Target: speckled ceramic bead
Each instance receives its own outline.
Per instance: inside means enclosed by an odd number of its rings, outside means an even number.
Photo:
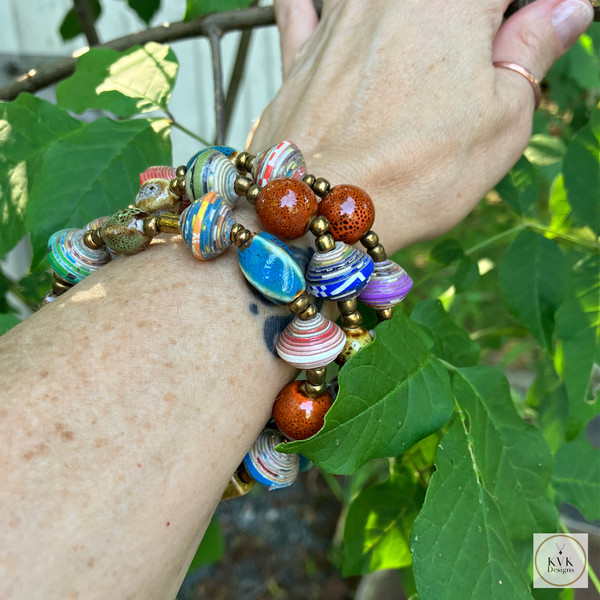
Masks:
[[[319,214],[327,218],[330,224],[330,231],[335,240],[343,241],[349,244],[354,244],[364,235],[368,232],[373,224],[375,216],[375,211],[373,203],[367,193],[360,188],[350,185],[338,185],[331,189],[319,204]]]
[[[263,187],[270,181],[281,178],[291,178],[300,180],[307,172],[304,158],[297,146],[290,141],[286,140],[269,149],[256,155],[251,172],[253,178],[257,185]]]
[[[357,296],[366,285],[373,270],[373,261],[367,254],[342,242],[337,241],[334,249],[327,252],[316,252],[312,257],[306,272],[307,290],[312,296],[338,301],[343,300]]]
[[[262,224],[266,230],[283,239],[295,239],[305,234],[312,218],[316,215],[318,208],[318,203],[315,195],[308,185],[296,179],[284,178],[269,182],[260,192],[256,201],[255,209]]]
[[[118,211],[108,219],[101,227],[100,232],[102,238],[109,249],[118,254],[130,255],[135,254],[147,248],[152,238],[144,233],[143,226],[143,220],[149,214],[137,208],[127,208]]]
[[[249,283],[268,299],[277,303],[289,303],[295,298],[297,294],[305,289],[305,278],[300,266],[287,246],[277,238],[269,233],[262,232],[253,236],[250,242],[238,248],[238,259],[241,270]]]
[[[180,217],[180,230],[182,237],[196,258],[200,260],[209,260],[223,253],[232,243],[230,237],[231,228],[235,222],[232,211],[219,194],[215,192],[210,192],[184,210]]]
[[[279,337],[276,346],[276,351],[280,357],[292,366],[302,370],[309,369],[314,369],[326,366],[334,360],[343,349],[345,344],[345,334],[336,324],[317,313],[313,318],[304,320],[296,316],[288,325]]]
[[[410,290],[413,284],[412,280],[403,268],[387,258],[385,261],[374,263],[374,269],[367,285],[360,294],[359,299],[367,305],[377,310],[381,310],[393,307],[404,299]]]
[[[84,229],[64,229],[53,234],[49,239],[47,248],[50,265],[56,274],[65,281],[74,284],[80,281],[110,261],[111,257],[106,248],[90,249],[83,243]]]
[[[285,438],[280,432],[273,429],[266,429],[261,432],[244,459],[244,465],[248,474],[258,483],[265,486],[270,490],[278,489],[290,486],[297,478],[299,471],[299,456],[295,454],[286,454],[276,451],[275,447],[279,444],[285,442]]]
[[[174,194],[170,189],[170,180],[159,178],[148,179],[142,183],[135,199],[135,203],[136,207],[145,212],[153,214],[169,213],[178,212],[179,202],[179,197]]]
[[[314,398],[307,395],[303,388],[304,381],[293,381],[285,386],[279,393],[273,407],[273,418],[280,431],[290,440],[299,440],[306,439],[314,435],[322,428],[325,415],[333,403],[332,397],[327,391]]]
[[[343,327],[343,330],[346,335],[346,342],[344,348],[337,358],[336,363],[340,366],[344,364],[355,354],[361,349],[372,342],[371,334],[364,328],[359,326],[357,327]]]
[[[232,162],[223,154],[216,150],[208,148],[199,152],[191,158],[187,165],[187,169],[185,177],[186,195],[192,203],[209,192],[214,191],[218,192],[225,201],[232,207],[236,204],[239,198],[234,189],[234,184],[238,173]]]

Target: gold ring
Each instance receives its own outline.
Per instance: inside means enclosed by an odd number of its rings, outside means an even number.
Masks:
[[[535,109],[538,108],[541,101],[541,91],[539,82],[531,72],[522,66],[513,62],[501,61],[495,61],[492,66],[507,69],[515,72],[523,76],[530,84],[533,90],[535,102]]]

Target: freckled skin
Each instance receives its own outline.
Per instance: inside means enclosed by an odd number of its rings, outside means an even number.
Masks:
[[[322,200],[319,205],[319,214],[327,218],[330,223],[330,231],[336,241],[342,241],[349,244],[354,244],[369,231],[373,224],[375,216],[374,204],[368,194],[360,188],[350,185],[337,185]]]
[[[293,381],[284,387],[277,396],[273,408],[273,418],[280,431],[288,438],[292,440],[299,440],[308,438],[315,434],[322,428],[325,415],[333,403],[330,393],[326,392],[316,398],[312,398],[305,393],[303,387],[304,381]]]
[[[293,179],[279,179],[270,182],[261,190],[255,205],[256,212],[262,224],[267,231],[283,239],[296,239],[305,234],[312,218],[317,215],[318,205],[315,194],[308,185],[301,181]]]

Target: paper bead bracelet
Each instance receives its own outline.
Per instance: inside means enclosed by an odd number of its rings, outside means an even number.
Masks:
[[[377,235],[371,229],[376,213],[368,193],[352,185],[330,186],[330,182],[307,173],[303,155],[291,141],[285,141],[255,156],[226,147],[210,147],[197,152],[184,167],[151,166],[142,173],[135,204],[89,223],[85,228],[60,230],[48,242],[49,261],[54,272],[54,284],[43,303],[48,303],[119,254],[130,255],[144,250],[158,234],[180,234],[193,255],[201,261],[214,259],[235,244],[240,268],[248,282],[267,299],[277,304],[286,304],[295,316],[276,341],[276,351],[289,365],[306,371],[306,379],[290,382],[278,393],[273,408],[273,421],[278,430],[268,427],[260,435],[236,471],[222,497],[242,496],[257,481],[272,490],[290,485],[298,477],[300,456],[276,451],[278,443],[311,437],[323,426],[324,417],[334,401],[326,385],[326,368],[333,360],[341,365],[373,339],[363,326],[356,298],[375,309],[380,321],[392,318],[392,307],[402,301],[412,287],[412,280],[400,266],[388,259]],[[283,240],[297,239],[309,231],[315,236],[316,249],[305,272]],[[242,196],[252,204],[265,231],[253,234],[235,219],[233,210]],[[341,327],[319,314],[315,298],[336,301],[340,312]],[[359,240],[366,252],[351,246]]]

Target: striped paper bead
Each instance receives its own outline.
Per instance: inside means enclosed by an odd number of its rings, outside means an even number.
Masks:
[[[151,179],[163,179],[169,181],[169,182],[176,177],[176,168],[169,166],[151,166],[141,173],[140,174],[140,185]]]
[[[335,324],[318,313],[311,319],[305,321],[296,316],[279,337],[276,347],[277,354],[290,365],[302,370],[323,367],[332,362],[344,348],[346,337],[343,331]]]
[[[271,429],[264,429],[244,458],[244,464],[249,475],[256,481],[272,490],[290,486],[297,478],[299,471],[299,456],[295,454],[286,454],[276,451],[275,447],[279,444],[286,441],[284,436],[278,431]]]
[[[200,260],[209,260],[223,253],[232,243],[230,239],[231,228],[234,223],[233,213],[222,197],[216,192],[210,192],[186,208],[180,217],[179,224],[181,234],[183,238],[195,257]]]
[[[367,254],[343,242],[337,241],[333,250],[324,253],[316,252],[312,257],[306,272],[307,290],[312,296],[338,301],[355,297],[360,293],[367,284],[373,270],[374,264],[372,258]]]
[[[387,259],[384,261],[375,263],[373,272],[367,285],[358,298],[367,305],[377,310],[390,308],[401,302],[411,289],[413,282],[409,275],[405,272],[403,268],[391,260]]]
[[[288,178],[301,179],[307,172],[305,161],[301,151],[290,141],[286,140],[261,153],[257,154],[252,167],[252,176],[257,185],[263,187],[271,180],[282,178]]]
[[[231,161],[219,151],[207,148],[193,156],[188,163],[185,177],[186,187],[186,196],[193,202],[208,193],[214,191],[219,193],[226,203],[233,207],[237,202],[239,197],[235,191],[234,186],[238,173]]]

